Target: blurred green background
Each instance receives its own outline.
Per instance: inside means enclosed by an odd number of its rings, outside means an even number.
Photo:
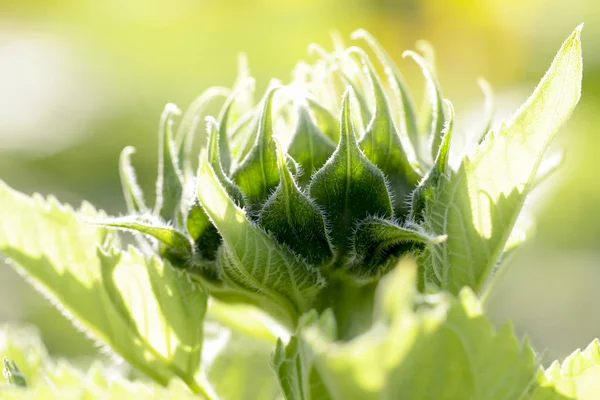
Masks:
[[[449,2],[442,0],[309,0],[301,2],[274,0],[113,0],[91,1],[67,0],[0,0],[0,178],[19,191],[53,193],[62,201],[77,205],[83,198],[115,215],[124,210],[117,170],[118,152],[127,144],[138,147],[134,160],[142,186],[151,197],[155,176],[157,123],[165,102],[174,102],[184,109],[199,92],[212,85],[230,86],[235,78],[237,53],[246,52],[260,91],[272,76],[287,81],[296,60],[307,57],[306,48],[311,41],[330,47],[330,30],[337,30],[345,37],[360,26],[372,32],[392,53],[418,94],[423,80],[414,65],[400,57],[403,50],[412,48],[417,39],[426,39],[436,46],[439,76],[446,97],[453,101],[458,113],[457,129],[469,129],[481,114],[483,98],[475,79],[484,75],[497,92],[498,118],[506,118],[529,94],[550,63],[559,46],[577,24],[583,22],[584,76],[583,96],[575,115],[561,133],[559,144],[566,149],[566,158],[555,188],[537,207],[537,235],[518,253],[496,287],[487,306],[497,323],[512,319],[518,334],[528,334],[546,361],[562,356],[600,336],[600,256],[600,184],[597,152],[600,147],[600,3],[596,0],[462,0]],[[79,356],[93,353],[95,347],[10,268],[0,266],[0,320],[26,320],[39,326],[49,350],[56,355]]]

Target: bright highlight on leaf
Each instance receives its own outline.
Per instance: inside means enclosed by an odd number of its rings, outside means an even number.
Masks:
[[[375,310],[376,319],[369,331],[349,342],[338,342],[331,330],[327,329],[333,322],[315,321],[289,342],[284,352],[287,357],[296,349],[302,349],[296,357],[301,359],[295,362],[308,372],[315,367],[330,399],[396,399],[401,398],[470,399],[507,399],[527,398],[537,374],[535,356],[527,344],[519,345],[508,325],[496,332],[489,321],[483,317],[481,307],[471,290],[466,289],[455,299],[442,295],[437,295],[427,300],[420,299],[415,289],[416,264],[405,260],[380,282],[376,297]],[[300,380],[295,386],[310,387],[306,371],[298,377],[299,371],[292,370],[280,378],[282,386]],[[275,359],[284,358],[283,349],[277,349]],[[311,399],[305,395],[299,399]],[[333,318],[331,314],[322,317]]]
[[[427,198],[425,210],[425,228],[438,234],[448,234],[448,240],[432,252],[432,269],[442,271],[438,285],[455,293],[467,284],[479,292],[484,288],[502,255],[511,231],[536,178],[541,161],[560,126],[570,115],[580,97],[582,70],[580,25],[564,43],[546,74],[532,95],[508,123],[502,125],[499,131],[490,133],[471,156],[464,159],[458,170],[442,176],[437,186]]]
[[[137,250],[120,251],[116,249],[105,252],[101,247],[106,243],[115,243],[107,230],[85,222],[82,218],[90,219],[103,218],[90,205],[84,204],[78,213],[52,199],[45,200],[38,196],[29,198],[0,184],[0,200],[3,206],[0,210],[0,251],[11,259],[17,269],[28,276],[51,300],[60,304],[62,309],[93,337],[110,347],[131,364],[161,384],[167,384],[170,379],[178,377],[199,391],[195,378],[198,372],[202,339],[202,321],[205,310],[206,294],[187,279],[181,279],[182,273],[154,258],[148,262]],[[198,322],[195,328],[189,325],[190,319]]]

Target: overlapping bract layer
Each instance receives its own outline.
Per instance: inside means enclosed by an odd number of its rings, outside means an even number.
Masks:
[[[194,272],[217,296],[260,304],[278,315],[283,303],[296,316],[311,307],[318,291],[332,280],[347,279],[365,282],[378,280],[398,256],[407,252],[417,253],[441,240],[408,221],[412,193],[428,167],[417,160],[431,157],[418,154],[423,145],[414,140],[441,142],[428,136],[441,136],[445,116],[439,106],[439,91],[430,64],[414,55],[426,72],[427,83],[436,95],[431,98],[439,132],[427,125],[426,132],[417,132],[416,115],[401,77],[372,37],[360,32],[356,36],[366,38],[387,73],[393,70],[390,87],[384,85],[366,51],[355,47],[322,54],[313,66],[300,63],[289,86],[273,81],[257,105],[247,102],[253,91],[252,80],[241,70],[237,86],[227,97],[217,119],[207,118],[207,140],[205,154],[197,176],[183,171],[191,164],[191,147],[202,105],[224,93],[214,87],[200,97],[191,111],[197,118],[185,114],[177,138],[172,135],[172,117],[178,112],[174,106],[167,106],[160,123],[160,158],[157,200],[152,213],[167,224],[143,213],[148,211],[129,161],[132,148],[124,150],[121,162],[121,174],[128,205],[135,217],[105,221],[108,226],[136,230],[152,237],[159,244],[147,243],[174,264]],[[371,229],[375,220],[385,225],[385,229]],[[278,303],[276,307],[265,306],[264,297]]]
[[[532,189],[546,147],[579,98],[581,76],[580,27],[564,43],[549,71],[525,106],[499,133],[477,135],[475,152],[464,159],[457,171],[450,168],[450,149],[454,128],[454,106],[442,96],[435,72],[431,47],[421,42],[422,55],[408,50],[404,55],[417,63],[425,78],[426,105],[417,113],[401,73],[378,43],[364,31],[356,31],[352,38],[365,40],[388,79],[385,85],[366,51],[356,46],[346,48],[338,42],[330,54],[317,45],[310,46],[319,57],[313,65],[299,63],[290,84],[271,82],[260,102],[253,104],[253,81],[244,70],[222,107],[218,119],[207,117],[207,140],[202,132],[200,145],[205,148],[197,175],[193,173],[192,146],[203,104],[226,93],[214,87],[201,96],[184,118],[175,138],[171,129],[177,110],[172,104],[166,107],[160,122],[160,158],[156,202],[150,217],[129,162],[130,148],[125,149],[120,163],[128,207],[137,217],[105,222],[109,226],[136,230],[152,237],[158,244],[138,238],[143,247],[152,248],[174,265],[192,272],[217,298],[257,304],[292,325],[309,308],[326,309],[349,289],[375,284],[402,254],[410,253],[420,259],[420,289],[446,289],[456,294],[465,284],[480,292],[505,253],[525,197]],[[503,163],[525,165],[529,172],[520,175],[516,168],[500,168]],[[491,159],[505,156],[514,150],[515,159]],[[482,170],[491,175],[494,182],[487,182]],[[486,209],[485,201],[495,203]]]

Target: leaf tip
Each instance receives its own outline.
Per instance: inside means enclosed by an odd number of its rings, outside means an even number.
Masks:
[[[368,32],[364,29],[362,28],[360,28],[352,32],[350,36],[351,40],[355,40],[367,37],[368,36],[369,36]]]
[[[179,108],[176,104],[172,103],[167,103],[164,108],[163,113],[163,115],[180,115],[182,111]]]

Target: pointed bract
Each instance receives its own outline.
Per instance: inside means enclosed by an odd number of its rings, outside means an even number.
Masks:
[[[304,104],[298,104],[298,120],[295,131],[288,149],[288,154],[293,157],[295,161],[301,165],[303,173],[299,178],[299,182],[301,186],[306,186],[309,182],[313,174],[322,167],[334,151],[336,146],[331,140],[322,133],[312,120],[308,110]]]
[[[392,217],[393,211],[390,197],[383,174],[377,167],[368,160],[359,148],[351,121],[350,110],[350,89],[345,92],[342,108],[340,143],[329,160],[314,176],[307,191],[325,213],[326,219],[331,232],[332,243],[342,255],[347,250],[353,229],[357,222],[369,216]]]
[[[417,126],[417,116],[413,102],[403,76],[390,56],[379,42],[370,34],[363,29],[359,29],[352,34],[353,39],[363,38],[375,53],[380,62],[385,67],[385,72],[401,104],[399,129],[401,133],[407,136],[410,140],[415,151],[419,148],[419,134]]]
[[[316,204],[299,189],[286,164],[283,150],[279,144],[278,149],[278,164],[280,176],[280,184],[266,202],[258,217],[258,224],[271,234],[281,243],[286,245],[312,265],[321,264],[333,256],[331,245],[329,241],[323,216]]]
[[[452,140],[454,121],[454,109],[452,103],[444,98],[444,102],[448,110],[447,124],[443,131],[443,139],[440,145],[432,167],[427,176],[423,178],[419,185],[412,194],[410,216],[410,220],[414,222],[422,221],[423,216],[422,214],[425,207],[426,201],[433,196],[433,192],[440,181],[449,171],[449,164],[450,148]]]
[[[421,140],[420,147],[416,150],[421,157],[420,162],[426,162],[435,158],[441,141],[443,128],[445,123],[445,119],[443,109],[441,90],[431,63],[420,55],[412,51],[405,51],[403,57],[411,57],[420,67],[424,76],[426,84],[426,96],[428,107],[424,112],[426,117],[420,137],[426,139],[426,141]]]
[[[159,127],[159,141],[158,176],[156,184],[156,201],[154,209],[154,213],[164,219],[174,221],[180,226],[183,222],[182,220],[183,216],[180,203],[183,193],[183,176],[178,163],[178,158],[172,131],[173,119],[173,115],[180,115],[180,110],[173,104],[168,104],[165,108],[161,116]]]
[[[371,119],[360,142],[360,146],[366,157],[378,167],[386,177],[391,190],[394,194],[394,209],[396,217],[403,218],[408,212],[408,198],[419,180],[417,172],[413,170],[397,131],[393,120],[383,87],[372,65],[363,51],[350,49],[359,53],[362,59],[366,73],[373,89],[373,96],[375,100],[375,108]]]
[[[241,190],[246,197],[250,211],[258,211],[261,203],[265,201],[272,190],[276,187],[279,182],[279,175],[277,167],[277,159],[275,145],[273,138],[272,109],[273,97],[277,88],[273,86],[266,94],[262,102],[262,108],[259,121],[256,139],[252,148],[242,161],[238,168],[233,172],[232,179]]]
[[[445,236],[433,236],[421,231],[416,227],[403,227],[389,220],[378,218],[370,218],[362,221],[358,224],[354,233],[352,259],[347,266],[347,271],[351,274],[365,280],[381,277],[388,272],[400,255],[419,251],[427,245],[434,245],[445,240]]]
[[[319,273],[296,258],[294,254],[279,244],[258,226],[249,220],[245,212],[236,205],[220,183],[213,169],[210,165],[206,154],[201,154],[200,165],[198,176],[198,197],[205,210],[223,238],[223,244],[220,249],[218,261],[222,278],[232,287],[248,296],[256,297],[258,302],[268,311],[285,323],[293,325],[296,319],[307,307],[315,293],[322,287],[323,282]]]

